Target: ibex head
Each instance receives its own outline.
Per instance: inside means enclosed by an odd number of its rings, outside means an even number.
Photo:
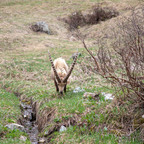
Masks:
[[[56,90],[60,92],[60,94],[63,94],[63,91],[66,92],[66,86],[68,82],[68,80],[71,74],[75,64],[76,64],[76,62],[78,54],[76,56],[73,63],[72,64],[70,69],[69,71],[65,70],[68,69],[68,68],[67,64],[66,64],[64,59],[61,59],[61,63],[61,65],[59,65],[60,62],[58,63],[57,64],[59,68],[58,69],[56,68],[54,63],[53,62],[50,54],[48,50],[49,57],[51,64],[54,75],[53,79],[56,87]],[[57,60],[58,62],[58,59]],[[66,66],[66,69],[65,68]]]

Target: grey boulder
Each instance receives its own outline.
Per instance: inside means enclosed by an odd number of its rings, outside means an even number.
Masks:
[[[59,132],[62,132],[67,130],[67,128],[66,127],[62,125],[59,130]]]
[[[50,31],[47,23],[46,25],[46,22],[40,21],[38,22],[37,22],[31,26],[31,29],[35,32],[43,32],[49,34],[50,34]]]
[[[6,127],[12,130],[17,129],[23,132],[25,132],[25,130],[24,126],[14,123],[10,123],[12,124],[8,124],[4,127]]]

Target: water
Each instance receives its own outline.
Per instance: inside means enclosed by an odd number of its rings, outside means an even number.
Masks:
[[[28,105],[24,103],[21,103],[20,108],[21,106],[22,114],[22,119],[20,120],[22,124],[25,128],[26,131],[29,136],[30,140],[32,144],[38,144],[38,127],[36,123],[36,114],[33,110],[31,105]]]

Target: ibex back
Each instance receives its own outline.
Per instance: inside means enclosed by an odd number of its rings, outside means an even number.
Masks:
[[[69,80],[68,80],[70,76],[75,64],[76,64],[77,56],[78,56],[77,54],[72,65],[69,71],[68,68],[68,67],[64,59],[60,58],[55,59],[54,62],[52,61],[51,56],[48,50],[49,56],[49,58],[52,66],[51,71],[51,77],[54,81],[56,87],[56,91],[59,92],[61,93],[59,94],[63,94],[63,91],[66,92],[66,87],[69,82]]]

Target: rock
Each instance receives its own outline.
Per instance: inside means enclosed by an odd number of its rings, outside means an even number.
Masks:
[[[99,94],[89,92],[85,92],[83,96],[85,98],[91,97],[94,98],[99,97]]]
[[[14,123],[10,123],[12,124],[8,124],[4,127],[6,127],[12,130],[17,129],[23,132],[25,132],[25,130],[24,126]]]
[[[75,58],[77,53],[75,53],[72,55],[73,61]],[[78,57],[82,55],[81,53],[78,53]]]
[[[50,31],[48,25],[47,26],[46,22],[40,21],[41,22],[37,22],[31,26],[31,29],[35,32],[40,32],[38,31],[43,32],[49,34],[50,34]]]
[[[20,107],[23,112],[23,116],[25,119],[32,120],[32,114],[33,114],[31,105],[28,105],[21,102]]]
[[[28,120],[32,120],[32,110],[30,109],[28,109],[24,111],[23,114],[24,118]]]
[[[99,94],[89,92],[85,92],[83,96],[84,99],[91,98],[98,101],[99,99]]]
[[[45,137],[47,137],[49,133],[49,131],[45,131],[44,134]]]
[[[142,118],[144,118],[144,115],[142,115]]]
[[[23,141],[26,141],[27,139],[28,138],[24,136],[20,136],[20,138],[19,139]]]
[[[107,127],[104,127],[104,131],[108,131]]]
[[[112,94],[103,92],[101,93],[104,97],[105,95],[105,100],[113,100],[114,98],[114,96]]]
[[[71,36],[70,39],[70,41],[76,41],[77,39],[73,36]]]
[[[29,127],[27,128],[31,127],[31,122],[30,121],[26,121],[25,123],[25,127]]]
[[[20,105],[21,110],[27,109],[31,109],[32,107],[29,105],[27,105],[21,102]]]
[[[64,126],[61,126],[59,132],[62,132],[67,130],[68,129]]]
[[[45,142],[45,138],[40,138],[39,141],[39,143],[44,143]]]
[[[76,87],[73,91],[73,93],[83,92],[85,90],[80,88],[81,87]]]

